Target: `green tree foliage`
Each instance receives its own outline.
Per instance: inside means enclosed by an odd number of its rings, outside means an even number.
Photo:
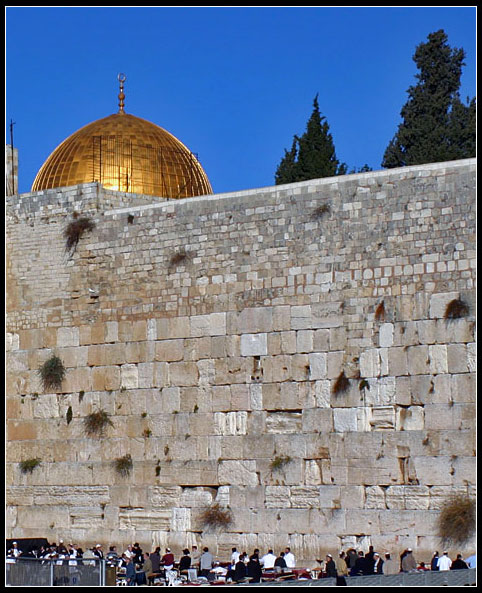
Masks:
[[[403,120],[385,152],[382,167],[389,168],[433,162],[439,162],[475,156],[475,119],[476,101],[467,99],[467,104],[462,103],[459,96],[460,81],[465,55],[464,49],[450,48],[447,36],[443,30],[428,34],[428,41],[417,46],[413,59],[420,71],[416,76],[417,84],[408,88],[408,100],[401,110],[401,116]]]
[[[326,118],[321,116],[318,101],[318,95],[316,95],[313,105],[313,111],[304,134],[300,137],[295,135],[290,152],[285,149],[285,154],[278,167],[275,174],[275,181],[277,185],[281,184],[346,174],[347,168],[344,163],[340,164],[336,156],[333,140]]]

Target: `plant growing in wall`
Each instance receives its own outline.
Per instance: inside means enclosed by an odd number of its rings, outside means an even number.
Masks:
[[[67,424],[70,424],[71,420],[72,422],[73,415],[72,406],[69,406],[67,411],[66,414],[66,418]]]
[[[85,216],[83,217],[74,216],[74,220],[68,224],[64,231],[65,245],[65,251],[71,255],[74,253],[81,238],[85,232],[90,232],[95,228],[95,224],[91,218]]]
[[[38,371],[44,391],[57,390],[61,388],[61,384],[66,374],[66,370],[60,357],[53,353],[39,368]]]
[[[350,383],[343,370],[336,380],[333,386],[332,391],[334,395],[340,395],[344,393],[349,389]]]
[[[385,308],[384,301],[383,301],[377,305],[375,312],[375,316],[374,316],[376,321],[384,321],[386,313]]]
[[[180,249],[180,250],[173,254],[170,259],[169,264],[169,268],[172,268],[182,264],[186,264],[190,261],[191,257],[191,255],[184,249]]]
[[[331,212],[331,209],[330,204],[326,203],[318,206],[313,210],[312,214],[312,218],[316,220],[321,220],[323,217]]]
[[[282,455],[281,456],[277,456],[271,461],[270,466],[271,470],[274,471],[279,471],[285,466],[293,460],[290,456]]]
[[[31,458],[20,462],[20,469],[23,474],[32,473],[36,467],[38,467],[41,463],[41,459],[39,458]]]
[[[127,454],[118,458],[113,461],[114,468],[117,473],[123,477],[127,477],[130,475],[133,465],[132,459],[130,454]]]
[[[469,308],[468,304],[461,299],[454,299],[448,303],[444,315],[445,321],[451,321],[465,317],[467,317],[469,313]]]
[[[438,520],[438,534],[444,545],[451,545],[459,547],[465,543],[472,537],[475,532],[476,522],[476,510],[475,501],[467,495],[454,495],[448,499],[442,506]]]
[[[103,410],[99,410],[92,413],[85,417],[84,421],[84,425],[85,431],[88,436],[97,436],[102,435],[104,431],[107,426],[113,426],[113,424],[107,413]]]
[[[208,508],[203,511],[200,516],[199,519],[204,528],[220,528],[227,527],[232,521],[232,515],[230,510],[226,508],[221,508],[219,504],[215,502],[215,504]]]

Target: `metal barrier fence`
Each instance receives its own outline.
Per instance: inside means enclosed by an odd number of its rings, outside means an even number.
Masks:
[[[78,561],[76,565],[69,565],[69,559],[64,560],[33,558],[17,558],[16,560],[6,559],[6,578],[5,582],[7,586],[103,586],[105,582],[105,561],[98,559],[89,559]]]
[[[375,575],[351,577],[346,577],[346,586],[373,587],[411,586],[415,587],[424,586],[467,586],[476,585],[476,569],[461,569],[463,570],[445,571],[430,571],[411,573],[401,573],[394,575]],[[296,580],[276,582],[263,582],[256,585],[264,586],[336,586],[336,578],[322,578],[324,579],[304,580]]]

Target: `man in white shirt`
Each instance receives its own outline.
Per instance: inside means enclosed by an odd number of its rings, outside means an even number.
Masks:
[[[240,556],[240,554],[237,550],[236,547],[233,547],[232,550],[231,559],[231,563],[233,568],[238,561]]]
[[[260,559],[260,563],[263,568],[266,569],[270,569],[274,568],[276,557],[273,552],[274,551],[270,549],[267,554],[266,554]]]
[[[448,552],[444,551],[442,556],[440,557],[438,561],[438,565],[439,571],[446,571],[450,570],[452,563],[451,559],[448,556]]]
[[[287,566],[287,568],[293,568],[296,566],[295,559],[294,555],[291,552],[289,547],[285,547],[285,554],[284,558]]]

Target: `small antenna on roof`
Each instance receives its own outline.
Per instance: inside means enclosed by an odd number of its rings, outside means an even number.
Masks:
[[[124,85],[124,83],[126,79],[126,75],[123,73],[119,73],[117,77],[118,80],[120,84],[120,91],[118,96],[119,102],[119,109],[118,113],[120,114],[124,114],[124,103],[125,95],[123,91]]]

